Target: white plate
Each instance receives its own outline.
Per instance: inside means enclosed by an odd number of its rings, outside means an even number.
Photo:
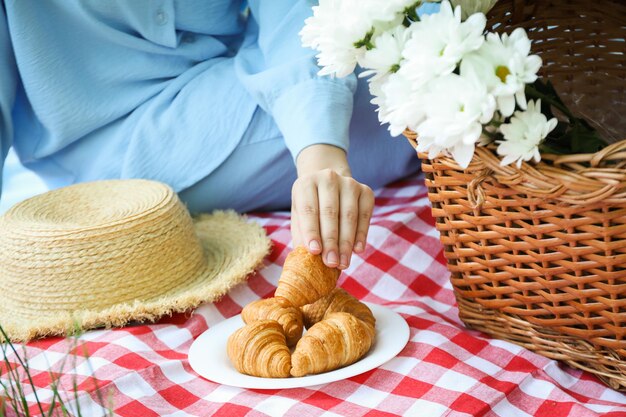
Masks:
[[[328,383],[352,377],[364,373],[381,365],[396,356],[407,344],[409,337],[409,326],[401,316],[388,308],[374,304],[366,303],[373,313],[376,319],[376,342],[367,355],[352,365],[329,372],[321,374],[295,378],[263,378],[245,375],[238,372],[232,365],[228,357],[226,348],[228,337],[235,331],[244,325],[240,315],[230,318],[210,328],[199,336],[192,344],[189,351],[189,361],[191,366],[198,374],[207,379],[221,384],[244,388],[259,389],[278,389],[304,387]]]

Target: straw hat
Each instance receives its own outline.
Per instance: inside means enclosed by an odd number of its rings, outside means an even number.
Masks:
[[[162,183],[144,180],[108,180],[75,185],[45,193],[17,204],[0,218],[0,323],[12,341],[24,341],[47,335],[63,335],[77,328],[84,329],[125,325],[132,321],[152,321],[166,314],[185,311],[203,302],[216,300],[258,267],[269,250],[271,243],[261,226],[247,221],[233,212],[216,212],[193,220],[172,189]]]

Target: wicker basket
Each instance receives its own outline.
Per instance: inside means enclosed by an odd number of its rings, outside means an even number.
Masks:
[[[614,389],[626,390],[626,139],[626,47],[625,38],[626,6],[621,1],[555,0],[523,1],[501,0],[491,14],[490,24],[494,30],[509,32],[519,26],[526,28],[533,43],[533,51],[543,57],[543,76],[549,78],[572,110],[597,123],[603,134],[616,142],[596,154],[559,156],[546,155],[540,164],[524,164],[520,170],[513,166],[502,167],[493,147],[478,148],[471,165],[464,171],[449,157],[441,156],[431,160],[420,153],[436,224],[441,236],[462,320],[469,327],[518,344],[551,358],[594,373]],[[415,135],[407,131],[406,136],[415,145]]]

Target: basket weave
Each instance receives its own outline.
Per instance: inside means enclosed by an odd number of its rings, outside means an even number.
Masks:
[[[526,1],[501,0],[491,14],[489,22],[493,30],[510,33],[515,27],[524,27],[533,41],[533,51],[543,58],[542,76],[549,78],[573,112],[595,121],[603,134],[615,143],[597,153],[561,156],[543,155],[542,163],[502,167],[494,147],[478,148],[470,166],[463,171],[452,158],[443,155],[431,160],[420,152],[433,212],[445,251],[461,318],[467,326],[518,344],[544,355],[595,374],[613,388],[626,391],[626,139],[626,117],[626,80],[625,37],[626,7],[620,1],[599,0],[558,1],[554,0]],[[415,134],[406,131],[407,138],[415,146]]]

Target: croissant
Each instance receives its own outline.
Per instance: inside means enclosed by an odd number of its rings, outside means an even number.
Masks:
[[[375,335],[374,327],[346,312],[328,313],[323,320],[316,323],[307,331],[297,344],[291,358],[292,364],[291,375],[296,377],[326,372],[354,363],[367,353],[372,345]]]
[[[283,328],[286,340],[288,346],[294,346],[302,335],[303,329],[303,322],[302,313],[300,309],[290,304],[289,301],[281,297],[274,297],[276,298],[260,299],[249,304],[242,310],[242,318],[245,323],[249,324],[258,320],[273,320],[278,322]]]
[[[300,307],[303,313],[304,325],[309,328],[318,322],[324,319],[325,315],[334,312],[346,312],[351,314],[375,328],[375,318],[372,312],[368,307],[342,288],[335,288],[331,293],[315,302],[311,304]]]
[[[331,292],[335,287],[340,273],[339,269],[327,267],[323,262],[320,255],[313,255],[305,248],[301,246],[290,252],[285,261],[281,275],[279,279],[275,296],[285,298],[293,305],[297,307],[312,303]]]
[[[282,327],[278,322],[270,320],[259,320],[240,328],[229,337],[227,343],[227,353],[231,362],[240,373],[255,376],[270,378],[289,378],[291,365],[290,351],[286,344],[286,340]]]

